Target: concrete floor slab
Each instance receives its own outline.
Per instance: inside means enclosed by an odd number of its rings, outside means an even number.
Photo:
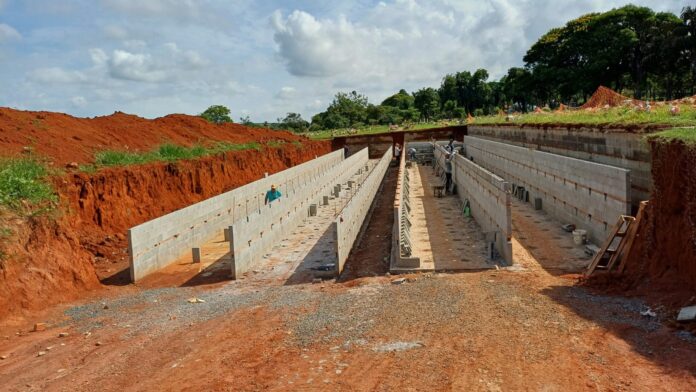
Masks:
[[[391,271],[397,273],[419,271],[446,270],[477,270],[494,268],[496,263],[487,259],[486,254],[486,243],[480,228],[473,219],[463,217],[460,198],[453,196],[445,196],[441,198],[433,196],[432,185],[442,184],[442,178],[436,176],[431,166],[414,165],[408,168],[409,172],[411,188],[411,237],[413,248],[413,256],[421,259],[421,268],[401,268],[392,266]]]

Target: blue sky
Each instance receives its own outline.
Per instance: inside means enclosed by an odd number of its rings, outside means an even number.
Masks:
[[[524,53],[544,32],[584,13],[607,10],[624,5],[626,1],[600,0],[441,0],[339,1],[299,0],[293,1],[243,0],[0,0],[0,106],[31,110],[49,110],[90,117],[122,111],[150,118],[175,113],[198,114],[213,103],[229,106],[235,119],[248,115],[255,121],[272,121],[288,112],[299,112],[306,118],[324,109],[337,91],[358,90],[377,103],[402,88],[412,91],[425,86],[437,87],[444,74],[485,67],[496,80],[511,66],[521,66]],[[660,11],[680,12],[684,1],[633,1]]]

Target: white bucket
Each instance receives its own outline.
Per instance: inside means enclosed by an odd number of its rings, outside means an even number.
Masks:
[[[577,229],[572,232],[573,236],[574,242],[577,245],[581,245],[585,244],[587,237],[587,230]]]

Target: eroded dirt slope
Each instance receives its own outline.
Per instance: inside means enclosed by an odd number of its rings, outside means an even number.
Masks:
[[[653,179],[655,184],[652,196],[634,245],[627,259],[624,284],[676,310],[682,306],[696,304],[696,223],[696,146],[675,142],[667,143],[658,139],[651,141]]]
[[[294,141],[299,143],[281,143],[276,147],[263,147],[260,151],[252,150],[229,152],[196,160],[102,169],[94,173],[72,172],[53,178],[60,201],[57,210],[36,217],[20,218],[9,212],[0,213],[0,319],[10,324],[19,323],[25,316],[54,304],[77,299],[88,291],[101,287],[100,280],[107,284],[124,284],[128,282],[126,232],[128,228],[263,177],[264,173],[274,173],[330,152],[330,143],[313,141],[285,132],[248,128],[234,124],[217,126],[196,117],[173,115],[154,120],[148,120],[121,113],[94,119],[81,119],[58,113],[26,112],[0,108],[0,155],[17,155],[28,145],[39,155],[57,164],[74,161],[89,162],[97,149],[112,148],[148,149],[164,141],[180,144],[220,141],[241,142]]]

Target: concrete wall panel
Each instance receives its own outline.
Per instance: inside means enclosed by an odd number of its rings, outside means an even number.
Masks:
[[[620,129],[567,128],[555,127],[511,126],[486,126],[470,125],[467,130],[469,135],[574,158],[608,165],[623,168],[631,171],[631,196],[632,204],[635,210],[641,201],[649,199],[653,184],[651,173],[651,162],[649,146],[643,139],[644,133],[631,132]]]
[[[512,264],[512,218],[509,185],[506,181],[475,163],[460,155],[456,155],[452,161],[453,181],[457,187],[457,192],[462,201],[468,200],[470,205],[471,213],[473,217],[479,225],[489,241],[494,242],[497,251],[508,264]],[[434,152],[435,160],[437,165],[444,169],[447,151],[440,145],[436,145]]]
[[[473,158],[475,162],[518,186],[524,186],[529,193],[529,201],[533,203],[535,198],[542,198],[542,209],[548,212],[561,222],[574,224],[579,228],[588,230],[589,237],[600,244],[606,237],[620,215],[630,213],[631,196],[630,172],[625,169],[544,152],[470,136],[464,138],[467,156]]]
[[[318,158],[192,205],[134,227],[129,230],[129,251],[131,279],[136,281],[149,274],[168,265],[214,236],[225,228],[254,214],[261,214],[264,196],[271,184],[275,184],[286,198],[297,194],[333,168],[343,162],[343,151],[336,151]]]
[[[384,154],[378,163],[365,179],[351,199],[344,207],[334,222],[336,235],[337,271],[339,275],[343,271],[344,265],[357,239],[375,197],[382,183],[390,163],[393,157],[391,146]]]
[[[230,245],[233,258],[231,275],[236,278],[252,269],[261,257],[307,217],[309,205],[320,202],[323,195],[327,195],[336,184],[341,184],[345,182],[359,171],[363,170],[368,161],[368,150],[364,149],[345,160],[313,176],[307,181],[297,186],[293,192],[288,192],[288,196],[267,205],[249,215],[244,219],[240,219],[232,225],[232,240]]]

